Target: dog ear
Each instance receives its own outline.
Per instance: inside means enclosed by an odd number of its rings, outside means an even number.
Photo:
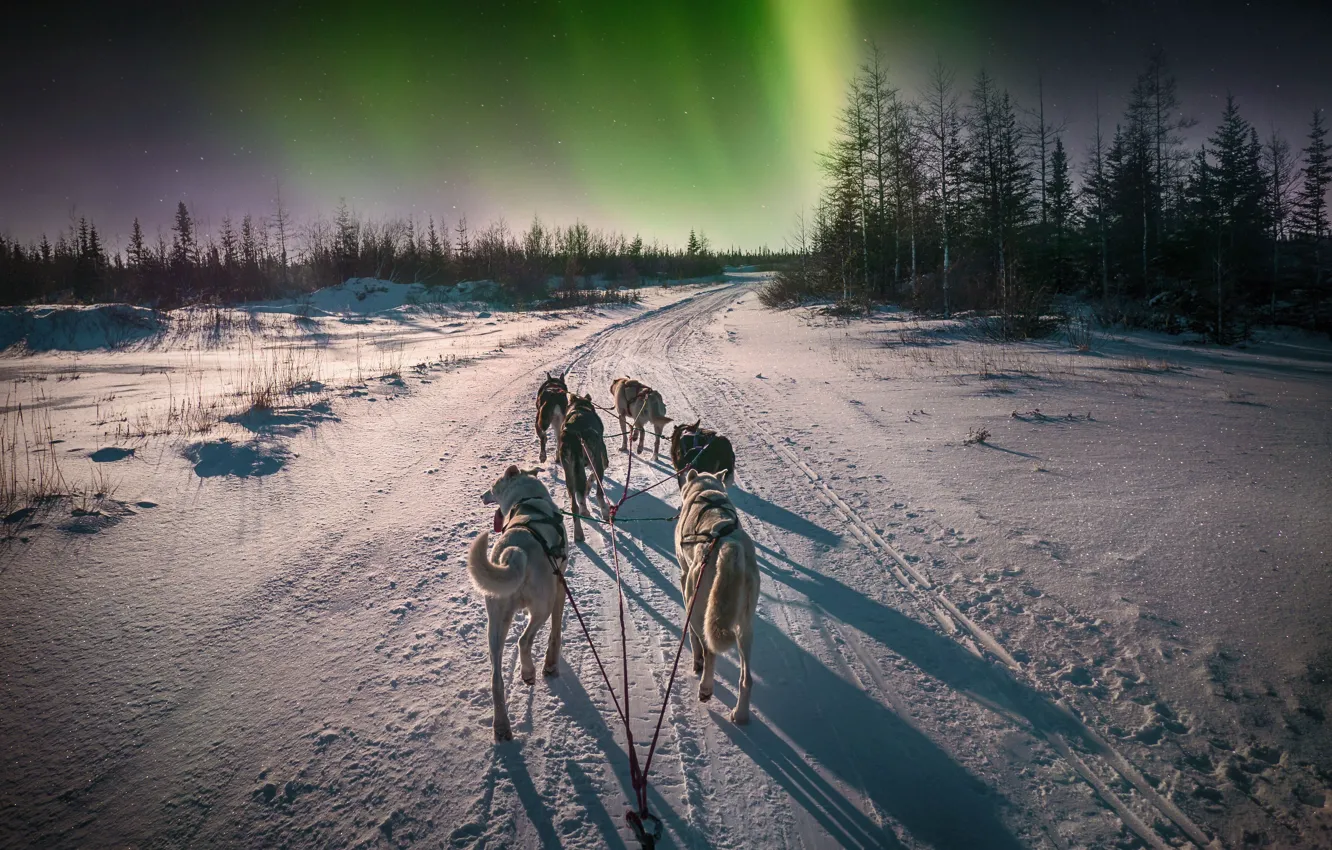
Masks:
[[[695,421],[692,425],[686,426],[692,430],[697,430],[701,423],[701,417]]]
[[[546,374],[547,378],[548,381],[553,379],[552,374],[548,371],[544,374]]]
[[[535,477],[543,470],[539,467],[535,467],[533,468],[520,470],[523,474]]]
[[[731,474],[731,470],[727,469],[723,469],[715,474],[716,479],[723,484]]]
[[[686,475],[686,482],[691,482],[697,479],[698,475],[697,470],[690,468]]]
[[[505,478],[511,478],[517,476],[520,472],[519,468],[516,464],[509,466],[505,473]]]

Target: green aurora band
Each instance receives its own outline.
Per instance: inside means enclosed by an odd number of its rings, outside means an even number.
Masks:
[[[780,246],[795,213],[818,194],[817,152],[831,137],[847,80],[863,57],[854,11],[847,0],[771,0],[747,4],[493,4],[471,10],[366,11],[362,5],[279,19],[240,60],[232,48],[214,58],[240,72],[214,75],[217,126],[200,130],[249,137],[273,164],[285,199],[299,214],[331,209],[340,198],[369,215],[468,215],[474,225],[502,214],[513,228],[524,228],[534,214],[555,223],[582,221],[679,245],[690,228],[706,231],[716,245]]]

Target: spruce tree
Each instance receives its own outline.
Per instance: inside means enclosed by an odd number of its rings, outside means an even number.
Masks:
[[[928,158],[936,201],[940,228],[940,246],[942,253],[942,292],[945,317],[950,313],[950,284],[952,239],[961,205],[960,188],[964,171],[966,152],[963,145],[963,124],[955,84],[955,76],[940,59],[932,70],[925,98],[922,118],[929,142]]]
[[[1329,157],[1329,148],[1322,110],[1314,110],[1308,137],[1308,144],[1303,150],[1305,164],[1302,181],[1297,197],[1295,208],[1297,226],[1302,233],[1313,241],[1313,276],[1315,289],[1321,289],[1323,279],[1324,241],[1329,233],[1329,217],[1327,201],[1328,188],[1332,181],[1332,161]]]
[[[221,243],[221,263],[228,270],[232,269],[237,265],[238,255],[237,257],[238,240],[229,215],[224,215],[222,220]]]
[[[1046,207],[1047,221],[1052,241],[1053,257],[1053,281],[1057,289],[1062,289],[1067,283],[1068,240],[1074,213],[1074,197],[1067,156],[1061,137],[1056,134],[1049,164],[1049,171],[1046,192]]]
[[[1305,164],[1295,206],[1297,225],[1302,233],[1317,243],[1328,236],[1329,224],[1327,193],[1332,180],[1332,160],[1322,110],[1314,110],[1308,137],[1308,144],[1303,150]]]
[[[139,269],[144,265],[147,253],[145,247],[143,235],[139,220],[136,216],[133,221],[127,254],[128,262],[132,268]]]
[[[1109,265],[1108,248],[1109,206],[1112,196],[1109,172],[1107,168],[1107,152],[1101,128],[1099,108],[1096,113],[1096,123],[1088,158],[1083,171],[1083,195],[1086,206],[1086,219],[1097,247],[1097,269],[1101,284],[1103,302],[1109,300]]]
[[[196,252],[194,225],[187,206],[184,201],[179,201],[172,229],[174,234],[172,246],[171,261],[173,266],[178,272],[187,270],[194,261]]]

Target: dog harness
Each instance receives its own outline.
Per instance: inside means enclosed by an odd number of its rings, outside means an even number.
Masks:
[[[735,531],[739,526],[738,514],[726,494],[720,491],[704,491],[691,499],[682,511],[682,516],[698,507],[694,520],[695,527],[707,513],[718,513],[722,519],[715,523],[705,532],[696,532],[681,536],[680,543],[687,545],[695,545],[721,538]]]
[[[565,430],[584,440],[590,437],[604,438],[604,425],[594,411],[584,406],[573,406],[565,418]]]
[[[562,515],[558,511],[553,515],[529,512],[518,513],[520,507],[526,504],[545,506],[553,506],[549,499],[541,497],[528,497],[517,502],[510,508],[503,524],[503,531],[507,532],[513,529],[525,530],[536,539],[555,567],[557,574],[561,572],[560,565],[567,561],[567,539]]]
[[[687,465],[697,461],[702,454],[708,449],[717,438],[717,432],[704,429],[700,429],[681,436],[680,443],[682,458]]]

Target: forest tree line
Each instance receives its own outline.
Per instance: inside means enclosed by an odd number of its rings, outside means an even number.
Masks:
[[[474,230],[463,216],[450,226],[429,216],[424,220],[395,218],[382,221],[361,217],[341,203],[333,216],[297,224],[279,200],[273,213],[260,219],[248,214],[237,221],[226,215],[215,232],[205,232],[182,200],[169,231],[148,238],[136,217],[124,250],[109,250],[95,223],[79,216],[52,243],[47,236],[27,244],[0,236],[0,280],[4,303],[122,301],[165,308],[191,304],[227,304],[289,296],[361,276],[443,287],[467,280],[494,280],[515,303],[544,299],[552,277],[558,278],[557,287],[567,291],[588,287],[592,278],[633,287],[648,279],[681,279],[721,274],[723,264],[756,256],[716,252],[704,235],[692,231],[681,249],[593,229],[580,221],[564,227],[546,225],[537,217],[524,232],[514,231],[502,218]]]
[[[798,259],[763,295],[772,306],[814,298],[839,300],[852,309],[887,300],[905,301],[919,310],[947,315],[962,310],[993,311],[1009,336],[1035,334],[1056,295],[1074,294],[1094,304],[1102,319],[1175,331],[1191,329],[1221,340],[1239,339],[1255,322],[1284,323],[1332,331],[1332,265],[1327,198],[1332,173],[1324,114],[1316,109],[1297,144],[1275,130],[1263,135],[1244,117],[1236,100],[1228,97],[1219,123],[1200,146],[1190,149],[1183,136],[1191,127],[1163,53],[1153,52],[1132,87],[1122,115],[1114,123],[1097,120],[1075,170],[1063,129],[1045,114],[1043,94],[1025,110],[983,70],[966,89],[941,61],[932,69],[926,89],[912,99],[892,84],[880,52],[872,49],[850,85],[836,139],[821,161],[826,180],[818,206],[798,219],[790,245]]]

